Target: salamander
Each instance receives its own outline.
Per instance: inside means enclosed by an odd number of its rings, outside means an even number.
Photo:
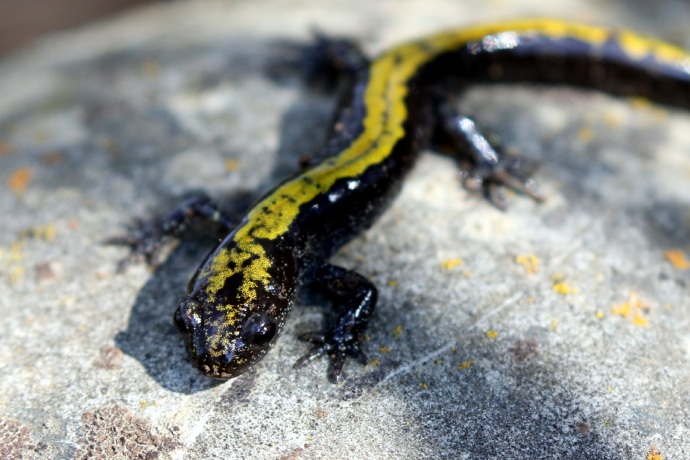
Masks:
[[[532,169],[523,160],[504,154],[454,102],[468,85],[502,82],[529,82],[572,85],[602,90],[617,96],[639,96],[673,107],[690,108],[690,52],[675,46],[628,32],[546,19],[530,19],[451,30],[396,46],[370,60],[351,42],[320,37],[311,49],[310,61],[316,67],[347,76],[348,82],[326,143],[307,168],[282,182],[257,201],[236,226],[206,197],[194,198],[172,212],[157,229],[117,240],[152,259],[156,246],[140,234],[179,234],[193,218],[207,217],[228,232],[198,268],[174,314],[174,323],[182,333],[192,364],[209,378],[228,379],[240,375],[264,356],[277,340],[295,301],[296,292],[304,285],[324,292],[340,313],[330,329],[303,334],[300,338],[313,344],[311,350],[296,363],[296,368],[327,354],[331,360],[329,378],[336,383],[343,379],[343,366],[348,356],[366,364],[361,338],[378,300],[376,287],[360,273],[328,263],[333,254],[376,220],[399,191],[402,182],[422,150],[430,146],[443,153],[470,159],[474,167],[463,176],[467,187],[486,190],[501,207],[503,187],[517,188],[540,200],[541,195],[530,176]]]

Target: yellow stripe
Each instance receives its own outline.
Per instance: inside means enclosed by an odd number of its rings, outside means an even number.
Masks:
[[[269,271],[271,264],[263,248],[255,242],[255,238],[273,240],[286,233],[299,212],[299,208],[330,188],[337,180],[357,176],[369,167],[383,161],[391,152],[395,143],[404,136],[403,124],[407,116],[404,100],[408,92],[407,81],[418,71],[419,67],[444,51],[456,49],[470,42],[480,40],[486,36],[504,32],[529,33],[555,39],[571,37],[599,47],[612,38],[617,39],[624,52],[637,59],[651,54],[662,63],[682,67],[683,63],[690,69],[689,54],[680,48],[657,40],[644,38],[630,32],[619,32],[613,36],[608,29],[548,19],[528,19],[466,28],[442,33],[428,38],[394,47],[373,61],[370,70],[370,79],[364,97],[366,112],[361,135],[341,154],[322,163],[281,186],[251,210],[246,224],[239,228],[234,238],[236,245],[231,254],[221,252],[212,263],[208,291],[211,298],[229,277],[237,271],[228,269],[226,263],[230,260],[237,263],[236,268],[251,255],[257,258],[243,271],[242,303],[251,302],[256,296],[255,290],[259,283],[266,284],[270,278]]]

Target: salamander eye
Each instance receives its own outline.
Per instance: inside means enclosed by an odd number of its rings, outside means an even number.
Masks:
[[[276,322],[271,318],[261,314],[257,314],[252,316],[247,322],[245,326],[247,343],[261,348],[267,344],[276,336],[277,328]]]
[[[181,302],[175,312],[174,317],[174,323],[180,331],[190,333],[201,323],[201,313],[202,305],[197,301],[192,299],[188,299]]]

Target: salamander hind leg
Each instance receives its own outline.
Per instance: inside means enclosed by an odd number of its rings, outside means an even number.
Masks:
[[[506,188],[512,189],[525,194],[537,201],[543,201],[543,195],[538,185],[532,177],[537,168],[536,161],[506,154],[498,141],[494,140],[482,133],[472,119],[459,113],[450,103],[445,101],[437,105],[437,111],[438,123],[436,128],[435,143],[440,148],[450,149],[455,156],[469,160],[472,166],[463,168],[463,185],[470,190],[483,190],[491,202],[501,209],[506,209],[508,202],[505,193]]]
[[[326,332],[318,331],[310,332],[300,335],[300,340],[309,342],[314,345],[311,351],[298,360],[295,364],[295,368],[300,368],[322,356],[327,355],[331,358],[332,364],[329,374],[329,379],[336,384],[343,380],[343,367],[347,356],[355,357],[364,366],[367,362],[367,358],[361,348],[361,337],[364,332],[377,301],[377,289],[371,282],[356,272],[332,265],[324,265],[317,273],[317,286],[325,291],[340,310],[337,320],[333,326]]]
[[[229,217],[207,196],[202,194],[186,200],[163,216],[147,220],[137,220],[127,227],[126,235],[106,239],[104,243],[109,245],[126,246],[130,248],[130,255],[121,261],[118,265],[118,271],[122,273],[133,260],[144,259],[149,266],[156,267],[160,262],[160,251],[164,244],[166,239],[170,237],[179,237],[193,224],[198,221],[206,221],[215,224],[221,231],[228,233],[233,227]]]

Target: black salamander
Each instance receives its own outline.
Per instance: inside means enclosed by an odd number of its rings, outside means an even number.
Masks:
[[[367,363],[359,341],[377,302],[377,288],[362,275],[327,262],[334,252],[374,222],[398,191],[420,152],[429,145],[443,145],[444,152],[472,159],[475,168],[465,178],[466,185],[492,191],[495,202],[502,205],[501,186],[513,187],[540,198],[522,161],[504,155],[483,136],[471,119],[459,113],[448,97],[475,83],[526,82],[573,85],[598,89],[620,96],[639,96],[672,106],[690,108],[690,53],[672,45],[624,31],[614,32],[602,28],[545,19],[525,20],[453,30],[396,46],[370,61],[351,42],[320,39],[312,50],[324,62],[350,76],[352,84],[338,112],[328,141],[317,157],[322,160],[278,185],[255,204],[236,227],[205,197],[191,200],[172,213],[155,233],[159,236],[179,233],[192,218],[207,217],[227,229],[227,235],[200,265],[174,315],[174,322],[182,333],[193,365],[210,378],[232,379],[260,360],[275,342],[292,307],[296,291],[301,285],[310,285],[327,293],[340,312],[335,324],[324,332],[307,333],[300,338],[313,343],[313,349],[296,363],[297,368],[325,354],[332,358],[330,380],[340,381],[346,356]],[[149,239],[131,235],[113,242],[130,245],[134,252],[152,258],[157,245]]]

